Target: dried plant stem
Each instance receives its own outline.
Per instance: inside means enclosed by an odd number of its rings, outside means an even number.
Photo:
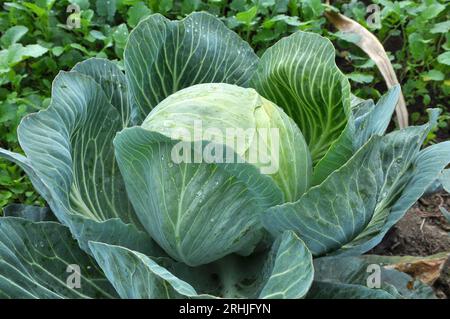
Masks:
[[[383,46],[380,42],[371,32],[355,21],[337,12],[328,11],[324,14],[330,22],[340,31],[357,35],[359,39],[356,45],[362,49],[375,63],[380,71],[385,81],[388,88],[393,86],[399,84],[396,74]],[[396,113],[399,127],[404,128],[408,126],[408,113],[403,95],[401,92],[396,109]]]

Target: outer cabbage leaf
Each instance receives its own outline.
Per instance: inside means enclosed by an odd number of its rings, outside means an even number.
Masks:
[[[53,195],[53,199],[57,200],[60,206],[53,210],[61,220],[65,219],[64,213],[69,214],[78,214],[99,221],[110,218],[119,217],[128,222],[133,220],[133,211],[127,199],[120,173],[114,159],[112,140],[116,132],[122,128],[121,120],[117,111],[109,102],[100,86],[90,77],[74,72],[62,72],[55,79],[52,92],[52,103],[48,109],[25,117],[18,129],[19,140],[34,170]]]
[[[367,251],[379,244],[388,230],[400,220],[411,206],[418,200],[433,183],[444,167],[450,163],[450,142],[443,142],[423,149],[415,159],[409,174],[410,178],[399,198],[392,204],[383,209],[380,209],[376,211],[371,221],[363,231],[358,236],[338,250],[335,254],[348,255],[358,255]]]
[[[89,76],[97,82],[101,87],[111,105],[117,109],[122,120],[122,126],[125,127],[137,124],[138,109],[131,97],[125,75],[113,62],[103,59],[92,58],[77,64],[72,71],[78,72]]]
[[[384,95],[381,98],[376,105],[370,100],[365,100],[353,99],[351,103],[355,103],[352,108],[347,124],[341,135],[331,146],[323,158],[317,164],[314,169],[312,185],[318,185],[335,170],[345,164],[355,153],[360,148],[374,135],[383,135],[388,127],[398,99],[401,87],[397,86],[392,88]]]
[[[303,239],[314,255],[322,255],[336,250],[347,244],[353,245],[353,241],[364,233],[364,238],[360,244],[371,239],[367,234],[373,225],[383,225],[389,213],[394,214],[397,201],[411,178],[415,178],[410,187],[417,187],[421,182],[420,175],[412,176],[411,171],[412,165],[416,159],[421,145],[437,115],[436,111],[432,117],[431,124],[418,127],[412,127],[389,134],[383,137],[374,136],[344,165],[339,169],[335,171],[321,184],[312,188],[295,203],[288,203],[271,208],[263,217],[264,226],[273,234],[277,234],[287,229],[293,230]],[[432,161],[432,165],[436,167],[434,174],[438,174],[443,169],[439,162]],[[406,203],[402,208],[407,210],[415,201]],[[374,246],[365,245],[363,253]]]
[[[282,39],[264,53],[261,59],[256,72],[252,79],[251,85],[263,96],[284,109],[287,114],[297,123],[307,142],[312,155],[313,163],[317,163],[324,155],[333,142],[340,136],[346,125],[350,110],[350,86],[348,80],[336,65],[334,60],[335,54],[334,48],[330,41],[318,35],[299,31],[288,37]]]
[[[118,134],[114,142],[116,149],[116,157],[124,179],[129,197],[143,226],[152,237],[170,256],[191,266],[195,266],[213,261],[233,252],[249,254],[263,235],[258,216],[269,207],[282,202],[283,195],[271,178],[262,174],[252,165],[235,161],[231,164],[226,163],[226,154],[231,151],[223,145],[216,145],[216,149],[222,149],[223,163],[194,163],[196,146],[189,143],[185,144],[193,157],[189,157],[190,163],[175,164],[171,156],[173,150],[180,141],[171,139],[158,133],[148,131],[139,127],[126,129]]]
[[[230,30],[218,19],[207,13],[193,13],[180,21],[171,21],[158,14],[153,15],[142,21],[131,33],[124,53],[126,74],[134,97],[139,107],[142,121],[150,111],[165,98],[181,89],[200,83],[227,83],[247,87],[256,66],[258,59],[249,45],[236,34]]]
[[[187,297],[194,297],[198,295],[193,287],[187,283],[177,278],[149,257],[140,253],[123,247],[110,245],[96,242],[90,242],[90,248],[93,253],[95,258],[104,271],[106,275],[117,291],[122,299],[171,299]]]
[[[22,218],[36,222],[45,221],[56,221],[56,218],[48,207],[42,207],[32,206],[20,204],[11,204],[4,208],[3,209],[3,213],[5,217],[17,217]]]
[[[138,228],[133,224],[125,224],[121,219],[115,218],[99,222],[84,217],[76,216],[71,216],[71,226],[76,232],[76,237],[81,248],[91,254],[88,243],[94,241],[106,243],[113,245],[118,245],[126,247],[154,257],[166,257],[167,255],[153,240],[146,232]]]
[[[304,243],[292,231],[286,231],[276,239],[269,251],[259,251],[253,255],[244,257],[236,255],[229,255],[224,258],[210,264],[188,269],[179,263],[166,263],[167,269],[186,281],[195,283],[196,289],[204,294],[227,298],[261,298],[268,299],[272,298],[293,299],[304,297],[312,282],[314,271],[312,264],[312,255]]]
[[[67,298],[117,298],[115,291],[96,264],[94,260],[77,247],[77,242],[73,239],[68,229],[60,224],[52,222],[34,222],[20,218],[10,217],[0,218],[0,298],[52,299]],[[79,270],[75,268],[67,268],[71,265],[79,266],[81,279],[79,288],[71,288],[66,284],[71,281],[70,276]]]
[[[144,232],[140,230],[133,224],[125,224],[121,219],[115,218],[99,222],[83,216],[71,214],[62,216],[74,235],[77,239],[82,249],[89,252],[88,241],[100,241],[123,246],[145,253],[152,256],[165,256],[155,242]],[[19,165],[26,173],[35,188],[47,202],[53,208],[59,207],[58,199],[53,198],[50,191],[34,171],[28,158],[20,154],[15,153],[0,149],[0,156],[5,158]],[[37,213],[37,208],[28,208],[29,213],[18,211],[7,211],[9,216],[23,217],[29,219],[34,220],[42,218],[41,213]]]
[[[291,231],[286,231],[280,236],[274,244],[270,253],[263,272],[265,275],[263,281],[264,283],[260,292],[258,298],[269,299],[293,299],[302,298],[308,291],[311,285],[314,274],[314,270],[312,262],[312,255],[304,243]]]
[[[312,283],[313,273],[311,254],[301,240],[291,232],[286,232],[277,239],[269,253],[250,257],[229,256],[215,263],[197,268],[188,268],[184,265],[174,263],[169,260],[153,259],[134,251],[122,247],[92,242],[90,245],[96,259],[122,298],[212,298],[217,297],[240,298],[300,298],[304,296]],[[219,279],[213,291],[203,291],[197,288],[199,281],[211,280],[212,274]],[[202,279],[198,277],[208,277]]]
[[[382,299],[405,298],[435,298],[432,288],[412,278],[408,275],[393,269],[384,268],[381,263],[377,263],[377,256],[362,256],[360,257],[323,257],[314,260],[315,274],[314,282],[307,296],[308,298],[325,299],[333,298],[340,299],[344,298],[353,299]],[[378,288],[369,288],[368,283],[375,284],[369,276],[378,276],[380,280]],[[381,256],[380,260],[386,261],[389,257]]]
[[[445,169],[447,170],[444,170],[440,179],[442,185],[445,191],[446,190],[449,194],[450,192],[450,169]]]

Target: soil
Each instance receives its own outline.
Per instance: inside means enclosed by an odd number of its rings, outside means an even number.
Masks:
[[[421,198],[393,228],[388,232],[383,241],[370,252],[371,254],[405,256],[429,256],[444,252],[450,252],[450,224],[441,213],[440,206],[450,210],[450,194],[442,192]],[[450,257],[445,263],[440,277],[434,282],[433,286],[438,297],[443,298],[450,298]]]

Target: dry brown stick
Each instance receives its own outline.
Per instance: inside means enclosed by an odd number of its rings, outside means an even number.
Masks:
[[[388,88],[400,84],[398,80],[392,65],[383,46],[380,42],[371,32],[355,21],[339,13],[331,11],[326,11],[325,15],[330,22],[340,31],[357,35],[359,39],[356,45],[362,49],[375,63],[380,71],[385,81]],[[396,108],[396,112],[398,123],[400,128],[404,128],[408,126],[408,113],[403,95],[400,91],[400,96]]]

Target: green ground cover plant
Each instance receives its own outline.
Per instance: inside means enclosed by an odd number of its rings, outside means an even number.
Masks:
[[[324,10],[333,8],[317,0],[263,0],[259,1],[239,0],[217,0],[211,1],[193,0],[175,1],[171,0],[157,1],[118,0],[104,1],[87,0],[55,1],[48,0],[28,1],[1,1],[0,26],[1,36],[0,47],[0,146],[15,151],[21,151],[17,141],[16,128],[24,115],[49,107],[52,81],[60,70],[69,70],[77,63],[91,57],[106,58],[115,61],[123,69],[123,52],[130,31],[140,20],[153,13],[160,13],[171,19],[180,19],[194,11],[206,11],[218,16],[230,28],[235,31],[253,47],[258,56],[282,37],[299,30],[317,33],[331,39],[337,48],[337,63],[350,79],[356,94],[364,98],[378,99],[386,87],[373,62],[352,44],[352,39],[337,32],[328,23],[323,15]],[[449,64],[448,60],[449,40],[449,5],[444,1],[373,1],[381,7],[379,26],[368,24],[367,3],[360,1],[333,1],[332,5],[350,18],[354,19],[374,32],[387,48],[400,79],[413,125],[426,122],[426,107],[438,107],[443,109],[436,128],[432,130],[426,140],[427,144],[446,139],[449,133],[449,115],[446,103],[449,90]],[[18,167],[1,160],[0,187],[0,208],[12,203],[22,203],[44,205],[44,201],[33,190],[29,181]],[[79,5],[80,13],[75,12],[69,5]],[[79,27],[72,28],[73,24],[79,17]]]

